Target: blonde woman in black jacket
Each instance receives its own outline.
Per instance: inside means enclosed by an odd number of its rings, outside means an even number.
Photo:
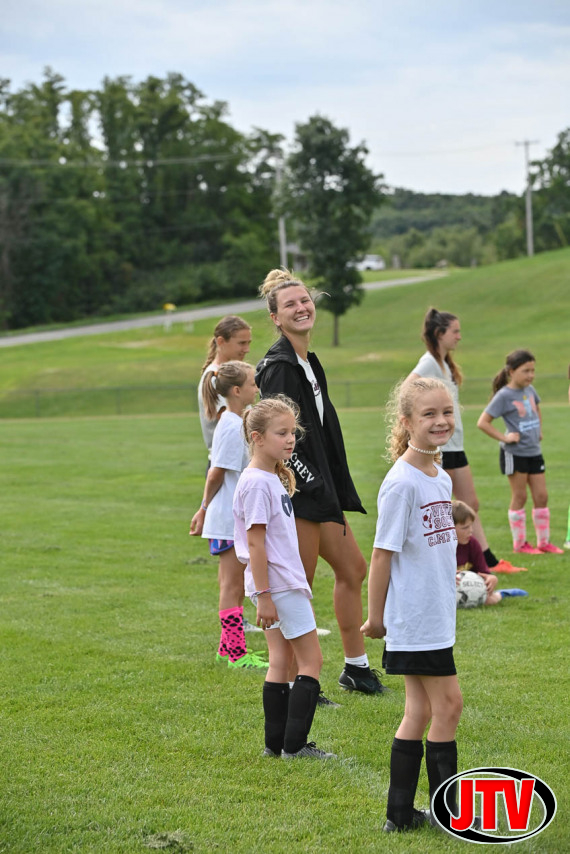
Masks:
[[[291,462],[295,472],[298,491],[293,498],[300,553],[309,584],[312,586],[319,555],[329,563],[335,574],[334,605],[345,654],[345,666],[339,678],[340,686],[350,691],[355,690],[367,694],[377,694],[385,691],[376,671],[370,668],[360,628],[363,622],[362,605],[362,585],[366,575],[367,566],[343,511],[365,512],[350,476],[340,424],[334,407],[329,399],[325,374],[315,354],[309,351],[309,342],[316,315],[313,299],[305,284],[286,270],[273,270],[268,274],[260,290],[280,337],[257,366],[256,381],[263,398],[283,393],[300,405],[300,423],[307,433],[295,449]]]

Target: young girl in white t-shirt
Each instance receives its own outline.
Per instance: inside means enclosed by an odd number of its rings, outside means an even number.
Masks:
[[[230,668],[245,668],[265,671],[269,664],[254,653],[248,653],[243,626],[244,568],[237,558],[234,546],[232,502],[240,473],[249,462],[249,451],[243,432],[242,416],[245,409],[254,402],[257,391],[253,367],[245,362],[234,360],[226,362],[213,371],[206,374],[202,385],[204,408],[207,418],[212,419],[216,417],[219,395],[224,398],[226,408],[220,418],[213,436],[210,467],[208,472],[201,505],[191,521],[190,534],[209,539],[210,554],[219,556],[219,614],[221,625],[221,635],[217,655],[218,660],[227,661]]]
[[[431,820],[429,810],[415,810],[414,801],[423,752],[423,735],[429,723],[426,745],[426,762],[431,798],[441,783],[457,773],[457,751],[455,735],[462,709],[462,700],[453,657],[456,611],[456,534],[452,516],[450,476],[440,467],[441,447],[451,439],[454,428],[453,400],[445,383],[433,378],[407,379],[395,389],[390,407],[389,457],[395,462],[383,482],[378,495],[378,519],[370,569],[368,618],[362,628],[365,637],[386,638],[384,666],[388,674],[403,674],[405,679],[405,712],[392,745],[386,824],[383,829],[387,832],[417,827]],[[448,792],[447,805],[455,810],[455,791]]]
[[[244,431],[251,450],[251,461],[240,477],[234,497],[235,548],[238,559],[245,563],[245,590],[257,608],[257,623],[266,633],[269,655],[269,667],[263,689],[263,702],[265,721],[265,757],[330,759],[336,757],[307,741],[320,691],[319,677],[322,665],[322,658],[311,601],[312,595],[300,556],[291,496],[295,490],[295,474],[285,462],[291,459],[299,429],[297,405],[283,395],[262,400],[244,414]],[[288,679],[294,656],[299,672],[290,690]]]

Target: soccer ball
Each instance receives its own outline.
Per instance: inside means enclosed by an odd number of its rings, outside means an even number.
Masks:
[[[485,584],[482,578],[474,572],[470,571],[461,571],[457,574],[458,578],[456,589],[456,602],[457,608],[463,608],[467,609],[476,607],[484,603],[487,597],[487,592]]]

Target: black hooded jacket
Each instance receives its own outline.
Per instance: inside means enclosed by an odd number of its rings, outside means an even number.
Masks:
[[[298,517],[317,522],[333,521],[343,524],[343,511],[357,511],[365,513],[349,472],[345,448],[338,416],[328,396],[327,383],[323,369],[315,354],[309,352],[308,358],[320,387],[324,409],[323,425],[316,406],[314,392],[289,340],[283,334],[257,366],[255,379],[263,398],[281,393],[286,395],[299,405],[301,414],[300,421],[306,432],[303,438],[299,440],[291,459],[291,465],[296,474],[297,491],[292,499],[295,513]]]

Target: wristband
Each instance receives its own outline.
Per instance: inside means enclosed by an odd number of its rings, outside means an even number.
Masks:
[[[258,596],[266,593],[270,593],[272,589],[268,588],[267,589],[259,591],[255,591],[253,595]]]
[[[206,505],[204,500],[202,500],[200,507],[205,511],[207,509],[207,505]]]

